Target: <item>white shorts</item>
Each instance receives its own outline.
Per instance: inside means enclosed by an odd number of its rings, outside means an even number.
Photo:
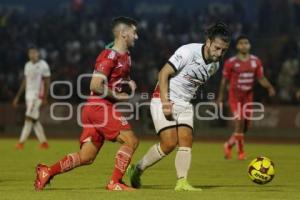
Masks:
[[[42,102],[42,100],[40,99],[33,99],[31,100],[26,100],[26,114],[25,114],[26,116],[31,118],[34,119],[38,119],[40,114],[40,109]]]
[[[193,107],[191,103],[174,103],[172,109],[174,121],[170,121],[166,119],[164,114],[163,113],[161,99],[159,98],[152,98],[150,106],[151,115],[153,120],[157,135],[161,133],[160,132],[166,129],[173,127],[183,126],[187,126],[193,129],[193,120],[194,114]]]

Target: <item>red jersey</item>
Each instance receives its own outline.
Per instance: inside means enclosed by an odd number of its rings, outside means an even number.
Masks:
[[[264,76],[262,63],[261,63],[260,59],[255,56],[251,55],[250,54],[250,58],[246,61],[242,61],[235,56],[230,58],[227,60],[225,62],[223,70],[223,77],[227,78],[230,82],[230,88],[229,93],[245,93],[252,92],[254,84],[256,78],[260,78]]]
[[[122,86],[124,83],[124,81],[129,81],[130,79],[131,59],[130,54],[129,52],[122,54],[117,52],[117,51],[110,49],[104,49],[99,55],[96,60],[94,71],[95,74],[95,72],[99,72],[103,74],[107,77],[107,82],[108,88],[114,91],[118,92],[122,92]],[[94,97],[98,95],[96,94],[94,95],[92,91],[90,95]]]

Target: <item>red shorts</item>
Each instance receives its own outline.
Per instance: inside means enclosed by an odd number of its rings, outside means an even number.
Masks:
[[[96,99],[98,101],[88,102],[83,106],[81,118],[81,123],[83,127],[83,130],[80,137],[80,143],[81,147],[85,142],[92,142],[96,147],[100,148],[105,140],[115,141],[119,134],[121,130],[127,130],[132,129],[130,125],[120,112],[119,113],[112,103],[107,100],[103,99]]]
[[[230,92],[228,97],[230,109],[233,116],[238,120],[242,120],[247,119],[245,120],[250,120],[252,116],[252,110],[253,104],[252,106],[253,100],[253,94],[252,92],[237,94],[233,92]]]

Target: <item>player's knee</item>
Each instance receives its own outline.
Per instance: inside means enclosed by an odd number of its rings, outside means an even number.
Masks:
[[[81,154],[80,159],[80,164],[83,165],[89,165],[93,163],[95,159],[95,157],[93,156],[82,156]]]
[[[177,145],[177,140],[173,140],[171,141],[161,142],[160,145],[164,153],[167,154],[171,153],[176,147]]]
[[[132,141],[133,149],[136,149],[138,147],[139,143],[139,141],[137,137],[135,135]]]
[[[25,117],[25,121],[28,121],[34,123],[35,121],[37,121],[32,118],[27,116]]]
[[[125,142],[125,144],[129,146],[134,149],[136,149],[138,147],[139,141],[136,136],[132,136],[128,138]]]
[[[92,158],[85,158],[81,160],[81,165],[89,165],[93,163],[94,161],[94,159]]]

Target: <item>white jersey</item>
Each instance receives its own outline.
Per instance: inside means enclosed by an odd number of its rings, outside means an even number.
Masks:
[[[24,76],[25,74],[26,80],[26,100],[30,100],[39,99],[43,98],[44,94],[44,84],[43,77],[50,77],[51,73],[48,65],[46,61],[42,60],[37,61],[39,62],[34,63],[30,61],[28,61],[25,65]]]
[[[184,45],[177,49],[175,53],[171,56],[168,62],[174,69],[176,71],[176,75],[171,78],[169,84],[169,90],[170,100],[174,102],[190,102],[196,93],[199,86],[204,84],[219,68],[219,62],[207,63],[204,57],[204,44],[196,43],[192,43],[190,44]],[[158,85],[155,92],[158,92]],[[155,94],[152,96],[156,96]]]

